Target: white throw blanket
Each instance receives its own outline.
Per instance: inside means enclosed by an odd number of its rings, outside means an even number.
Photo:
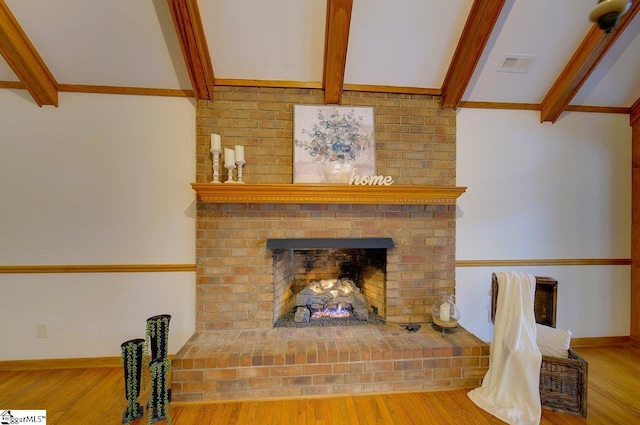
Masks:
[[[497,306],[495,315],[493,336],[490,349],[490,364],[481,386],[468,392],[468,396],[476,405],[509,424],[527,425],[540,423],[541,415],[541,405],[539,389],[539,380],[542,355],[536,343],[536,325],[534,311],[534,302],[536,279],[531,275],[513,272],[497,272],[498,288]]]

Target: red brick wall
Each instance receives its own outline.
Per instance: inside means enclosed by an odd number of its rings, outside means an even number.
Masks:
[[[235,204],[199,204],[197,210],[196,260],[197,264],[197,330],[269,328],[273,321],[273,281],[271,252],[266,247],[267,238],[334,237],[391,237],[396,245],[389,253],[387,268],[387,321],[393,323],[430,321],[429,309],[441,287],[454,291],[455,249],[455,206]],[[222,87],[215,90],[215,101],[198,101],[197,116],[197,182],[211,182],[210,133],[222,134],[222,147],[245,146],[246,165],[242,171],[245,183],[292,183],[293,104],[323,104],[322,90],[300,89],[235,88]],[[377,174],[393,176],[397,184],[414,185],[455,186],[455,110],[439,110],[437,97],[427,96],[344,92],[343,105],[374,106]]]

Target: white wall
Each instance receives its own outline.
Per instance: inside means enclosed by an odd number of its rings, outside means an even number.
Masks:
[[[462,109],[457,118],[457,185],[469,187],[457,202],[457,260],[630,258],[631,210],[631,131],[628,115],[589,113],[566,113],[554,124],[539,122],[539,113],[534,111]],[[557,326],[573,331],[573,337],[629,336],[630,304],[630,266],[546,266],[542,267],[507,267],[512,270],[553,277],[558,280],[558,303]],[[462,312],[461,324],[486,342],[491,339],[493,328],[489,321],[491,273],[506,267],[458,267],[456,271],[457,302]]]
[[[60,107],[37,107],[25,91],[0,89],[0,265],[85,264],[166,264],[195,262],[195,195],[189,185],[195,174],[195,106],[190,99],[161,97],[60,93]],[[457,260],[597,258],[630,258],[630,131],[628,115],[567,113],[555,124],[540,124],[538,112],[464,109],[458,113],[458,185],[469,188],[458,200]],[[0,323],[0,360],[117,356],[121,341],[144,336],[144,319],[156,314],[172,314],[169,351],[175,353],[195,330],[195,274],[190,272],[159,273],[0,274],[0,298],[3,319]],[[571,329],[575,337],[629,335],[629,266],[550,266],[510,268],[535,274],[552,276],[559,281],[558,326]],[[461,324],[487,342],[493,329],[488,320],[490,275],[494,268],[458,268],[456,272],[457,302],[462,311]],[[38,323],[48,324],[48,339],[35,338]]]
[[[162,97],[60,93],[58,107],[37,107],[24,90],[0,90],[0,265],[155,264],[193,264],[195,260],[195,195],[189,184],[195,176],[195,104],[191,99]],[[172,314],[169,351],[176,352],[195,330],[195,272],[168,272],[161,273],[11,274],[0,274],[0,295],[3,319],[0,323],[0,360],[19,359],[95,357],[119,355],[121,343],[130,338],[144,337],[146,318],[156,314]],[[36,339],[36,327],[40,322],[48,325],[48,339]]]

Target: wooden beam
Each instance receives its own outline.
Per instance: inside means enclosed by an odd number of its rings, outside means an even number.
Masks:
[[[631,116],[632,136],[632,166],[631,175],[632,179],[631,208],[631,289],[631,312],[630,335],[634,345],[640,347],[640,99],[633,104]]]
[[[195,96],[192,90],[173,89],[153,88],[132,87],[114,86],[81,85],[59,84],[59,91],[62,92],[88,93],[107,94],[137,95],[152,96],[183,97],[195,97]]]
[[[39,106],[48,105],[58,106],[58,87],[55,79],[6,4],[4,0],[0,0],[0,52],[14,72]]]
[[[198,6],[197,0],[167,0],[172,17],[175,29],[180,43],[188,73],[191,81],[196,100],[213,100],[214,73]]]
[[[633,126],[637,124],[638,124],[638,120],[640,120],[640,98],[632,105],[630,115],[630,125]]]
[[[353,0],[327,0],[327,6],[325,40],[323,80],[323,87],[325,91],[325,104],[340,104],[344,81],[351,16],[353,4]]]
[[[413,94],[417,95],[440,96],[441,92],[440,89],[432,88],[411,87],[399,86],[373,85],[349,84],[343,84],[343,91],[355,91],[379,93]]]
[[[460,108],[493,109],[512,110],[530,110],[539,111],[539,104],[518,103],[504,102],[488,102],[466,101],[459,101],[457,107]]]
[[[217,78],[215,81],[215,86],[224,86],[247,87],[257,87],[280,88],[315,89],[322,89],[322,85],[321,82],[308,82],[302,81],[280,80],[266,80],[244,79],[223,79]]]
[[[529,110],[540,111],[540,104],[513,103],[501,102],[488,102],[460,101],[457,108],[500,109],[523,110]],[[593,106],[585,105],[569,105],[564,109],[567,111],[596,113],[619,114],[629,115],[631,112],[631,108],[625,107]]]
[[[23,83],[18,81],[19,82],[9,81],[0,81],[0,88],[15,89],[25,89],[25,87]]]
[[[617,26],[611,32],[606,33],[595,24],[591,28],[541,103],[541,122],[555,122],[559,117],[587,79],[599,64],[601,60],[618,38],[624,31],[640,9],[640,0],[634,0],[633,4],[630,9],[620,20]]]
[[[441,105],[443,109],[451,108],[456,109],[471,79],[488,40],[499,17],[506,0],[475,0],[473,4],[451,63],[442,86],[442,98]]]

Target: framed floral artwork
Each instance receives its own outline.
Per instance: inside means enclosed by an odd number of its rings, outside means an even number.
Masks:
[[[375,175],[375,147],[373,107],[354,107],[294,105],[294,130],[293,183],[348,183],[355,168],[360,176]]]

